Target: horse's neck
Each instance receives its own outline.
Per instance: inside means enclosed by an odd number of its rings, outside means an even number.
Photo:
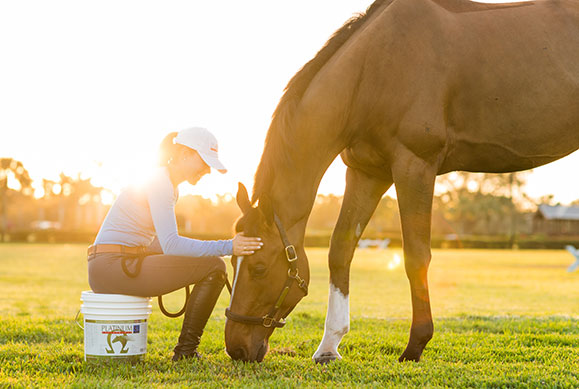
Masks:
[[[332,152],[326,147],[320,146],[304,153],[296,154],[292,166],[280,166],[275,169],[276,174],[271,187],[271,196],[276,210],[279,214],[282,221],[290,226],[303,224],[303,228],[305,231],[305,224],[313,206],[321,179],[329,166],[339,153],[339,151]]]
[[[271,181],[268,181],[268,190],[271,194],[276,208],[280,213],[280,218],[287,223],[293,224],[308,217],[314,202],[318,187],[325,172],[336,157],[346,146],[348,138],[343,127],[344,123],[332,119],[341,116],[349,103],[347,99],[340,98],[327,104],[325,109],[317,109],[317,102],[330,97],[329,92],[324,89],[314,94],[317,98],[309,98],[299,103],[299,109],[290,110],[284,114],[284,110],[275,117],[269,131],[274,131],[271,144],[267,143],[264,153],[269,155],[265,163],[269,163],[270,172],[274,172]],[[284,153],[276,157],[275,151]],[[282,131],[285,136],[279,136]],[[335,113],[330,114],[329,109]]]

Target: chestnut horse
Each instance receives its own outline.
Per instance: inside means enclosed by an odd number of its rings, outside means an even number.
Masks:
[[[348,21],[290,81],[272,119],[250,201],[243,186],[238,194],[238,203],[243,213],[236,230],[263,237],[264,249],[246,258],[233,258],[235,284],[225,329],[226,348],[233,360],[261,361],[267,351],[269,336],[307,292],[309,277],[308,262],[303,244],[306,225],[322,175],[339,153],[347,167],[345,195],[329,251],[330,282],[328,307],[323,338],[313,358],[322,363],[341,358],[337,347],[349,328],[349,270],[355,247],[381,197],[393,183],[396,188],[402,228],[405,269],[411,288],[412,318],[409,341],[399,360],[418,361],[433,332],[427,276],[431,256],[430,243],[431,212],[436,175],[458,170],[474,172],[512,172],[540,166],[574,152],[579,146],[579,0],[555,0],[502,4],[483,4],[460,0],[378,0],[362,15]]]

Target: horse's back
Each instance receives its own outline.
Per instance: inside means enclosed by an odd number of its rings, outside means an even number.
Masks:
[[[388,63],[390,75],[384,75],[384,94],[392,94],[391,98],[384,98],[390,119],[397,123],[396,136],[405,145],[419,154],[440,153],[444,155],[441,171],[460,170],[501,172],[527,169],[547,163],[569,154],[579,147],[579,0],[554,0],[501,4],[483,4],[457,0],[397,0],[388,7],[374,27],[387,32],[381,36],[387,48],[376,62]]]
[[[447,86],[456,93],[446,101],[448,134],[453,147],[449,151],[446,170],[463,170],[500,172],[527,169],[545,164],[569,154],[579,148],[579,1],[539,1],[527,7],[498,9],[493,11],[457,15],[456,21],[462,36],[457,42],[453,58],[455,65]]]

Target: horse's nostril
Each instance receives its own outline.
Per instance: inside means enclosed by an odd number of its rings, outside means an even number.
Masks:
[[[234,350],[230,353],[231,358],[234,360],[247,360],[247,353],[245,349],[243,348],[239,348]]]
[[[267,352],[268,348],[266,343],[264,343],[260,348],[258,351],[257,357],[257,361],[260,362],[262,361],[264,357]]]

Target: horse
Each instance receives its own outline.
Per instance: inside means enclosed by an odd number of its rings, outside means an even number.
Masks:
[[[356,245],[383,194],[394,184],[399,204],[405,268],[411,291],[412,319],[408,343],[398,361],[418,361],[434,332],[427,276],[430,261],[431,215],[436,176],[453,171],[504,173],[534,168],[566,156],[579,148],[579,0],[544,0],[517,3],[483,4],[460,0],[377,0],[362,14],[348,20],[328,41],[322,49],[290,80],[273,115],[255,177],[252,199],[241,184],[236,198],[242,213],[235,230],[263,238],[264,248],[248,257],[233,257],[234,285],[225,328],[226,351],[233,360],[262,361],[267,351],[269,337],[307,293],[309,268],[304,246],[305,229],[322,175],[339,154],[347,167],[344,199],[329,247],[329,297],[323,337],[312,358],[320,364],[342,359],[337,347],[349,328],[349,270]]]

